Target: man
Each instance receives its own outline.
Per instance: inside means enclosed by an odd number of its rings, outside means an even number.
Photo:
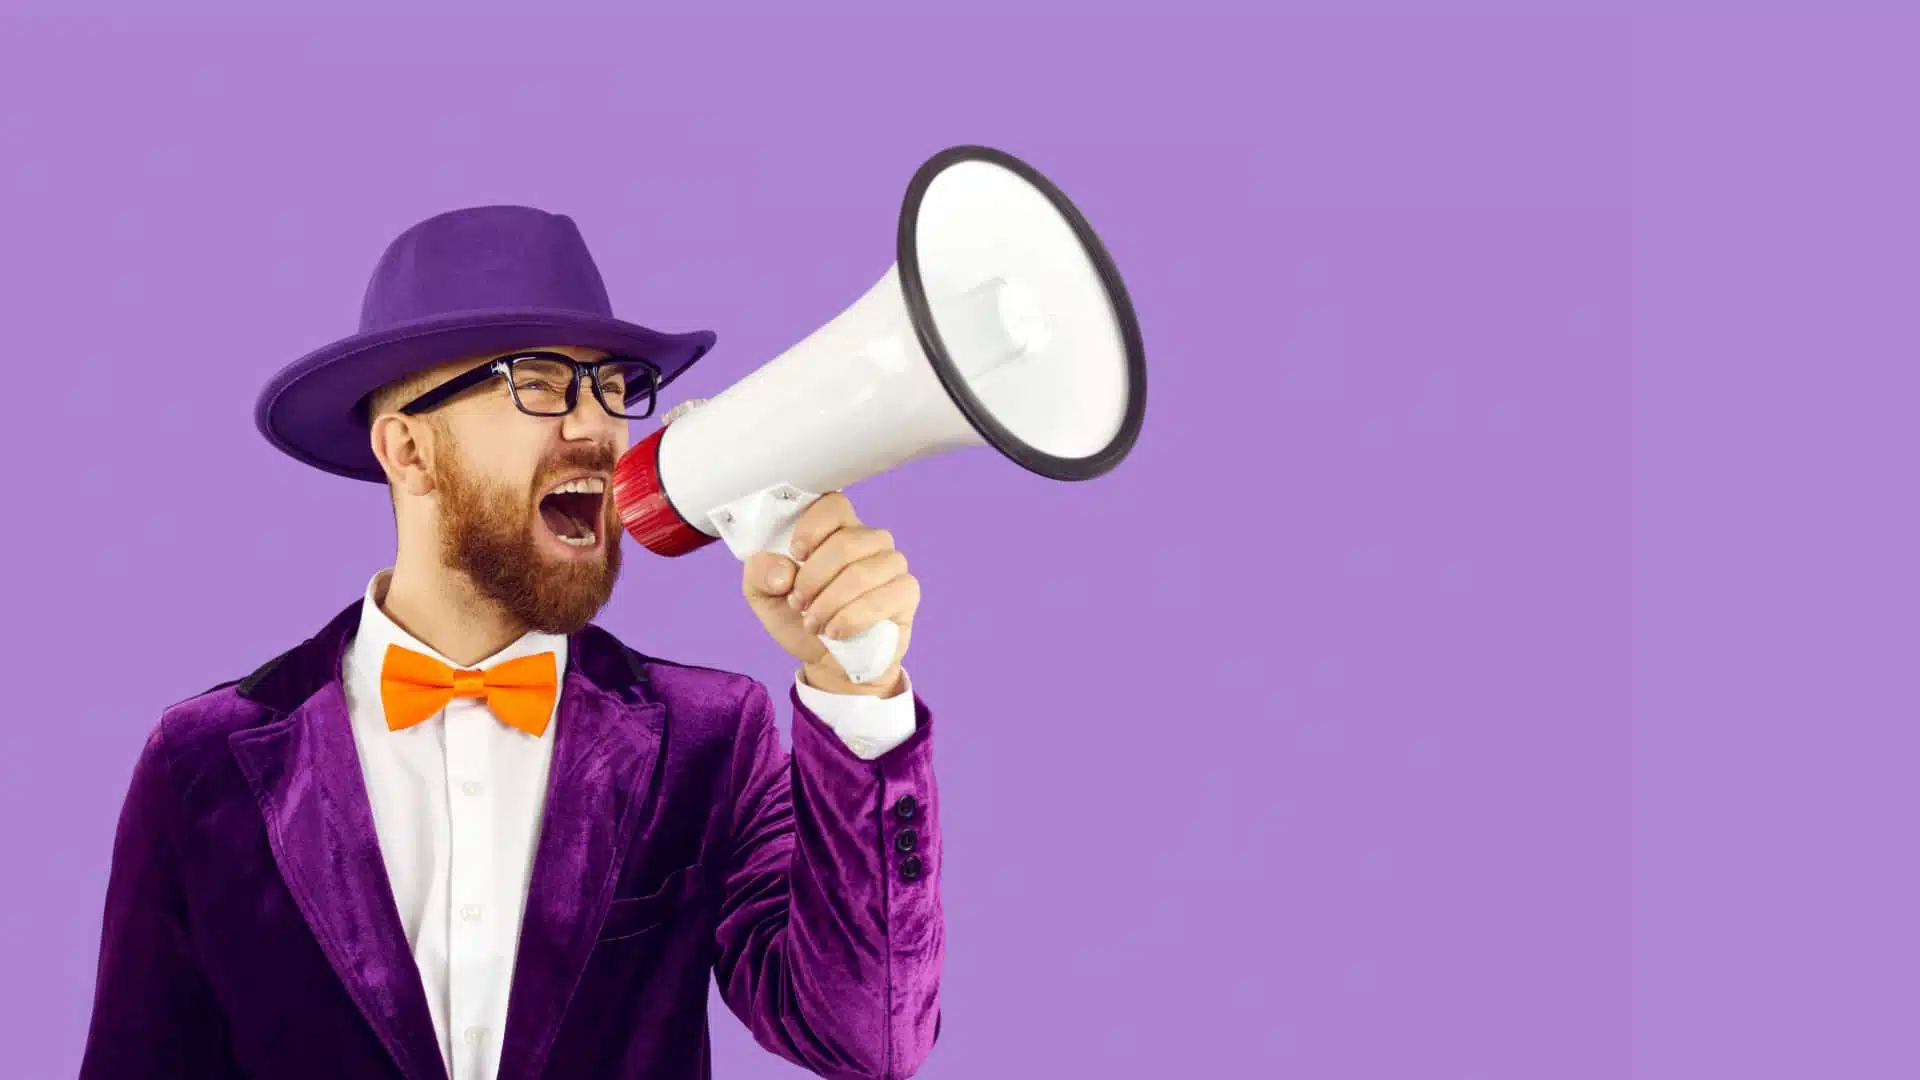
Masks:
[[[791,756],[781,747],[768,690],[747,677],[641,655],[592,622],[620,573],[621,536],[607,485],[634,418],[652,415],[657,392],[712,347],[712,333],[663,334],[612,318],[600,276],[571,220],[524,207],[485,207],[436,216],[403,233],[381,258],[363,304],[361,332],[285,368],[260,395],[257,423],[274,446],[319,469],[390,486],[398,540],[396,562],[313,636],[246,676],[165,710],[138,759],[115,840],[84,1078],[496,1080],[708,1077],[708,979],[762,1046],[822,1077],[907,1077],[937,1038],[944,931],[939,895],[940,837],[927,712],[902,667],[920,591],[887,533],[865,526],[837,493],[814,503],[795,530],[795,562],[761,555],[743,568],[746,605],[795,660]],[[900,656],[877,682],[851,684],[816,635],[853,636],[883,618],[902,626]],[[655,640],[671,640],[671,612],[653,612]]]

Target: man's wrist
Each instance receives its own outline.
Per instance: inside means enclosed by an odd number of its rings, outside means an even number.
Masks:
[[[880,677],[868,683],[860,684],[852,682],[829,656],[817,663],[802,664],[801,675],[807,685],[824,693],[846,695],[863,695],[886,698],[895,696],[905,690],[905,675],[903,667],[896,664]]]

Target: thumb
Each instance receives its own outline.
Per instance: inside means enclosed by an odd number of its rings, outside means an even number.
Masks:
[[[743,590],[749,599],[757,601],[785,597],[791,589],[795,580],[797,569],[793,561],[777,554],[764,552],[752,555],[745,563],[743,574]]]

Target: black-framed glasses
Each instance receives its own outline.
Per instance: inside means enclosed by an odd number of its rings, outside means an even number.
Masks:
[[[401,407],[401,412],[412,416],[444,404],[457,395],[498,377],[506,380],[513,402],[521,412],[545,418],[569,415],[578,404],[580,381],[587,379],[600,406],[617,419],[646,419],[654,413],[660,372],[653,364],[639,358],[612,356],[597,362],[585,362],[554,352],[532,351],[492,359],[431,389]],[[631,411],[636,401],[644,404],[644,411]]]

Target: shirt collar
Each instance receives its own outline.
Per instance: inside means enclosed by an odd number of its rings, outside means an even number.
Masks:
[[[360,622],[346,657],[346,673],[365,693],[365,700],[380,701],[378,684],[386,650],[390,643],[419,652],[455,668],[461,667],[419,640],[392,620],[381,607],[392,572],[390,567],[381,569],[371,577],[363,595]],[[556,672],[566,671],[568,641],[567,636],[530,631],[494,654],[473,665],[477,669],[522,656],[550,651],[554,653]],[[559,702],[556,694],[555,712]]]

